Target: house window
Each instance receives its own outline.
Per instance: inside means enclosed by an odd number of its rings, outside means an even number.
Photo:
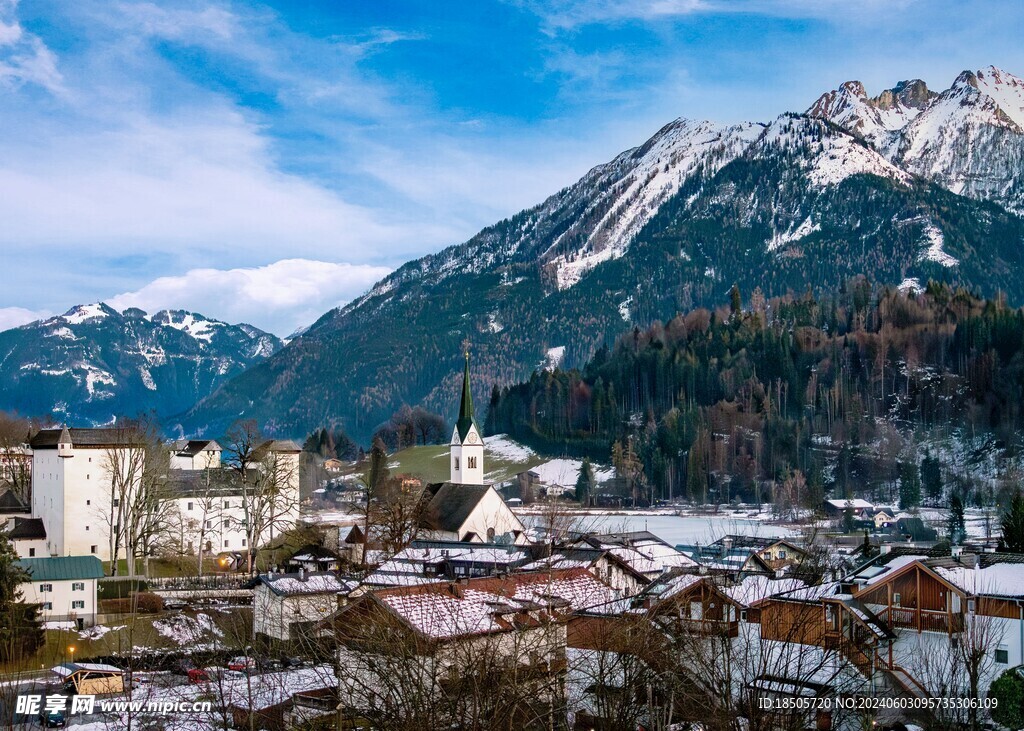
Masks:
[[[247,541],[244,537],[243,539],[242,537],[241,542],[242,547],[246,547],[247,543]]]
[[[84,582],[73,582],[72,587],[72,591],[85,591],[85,586]]]
[[[787,556],[787,555],[785,550],[779,550],[778,553],[778,559],[781,560],[785,560]]]
[[[976,600],[972,598],[967,600],[967,609],[969,613],[975,613],[976,609]]]
[[[459,470],[460,468],[460,464],[459,457],[455,457],[454,460],[454,466],[455,470]]]
[[[119,506],[119,498],[114,498],[112,502],[112,506],[116,508],[117,507]]]
[[[230,524],[230,520],[228,519],[224,519],[222,523],[222,527],[227,528]]]
[[[96,554],[97,552],[97,546],[95,545],[91,545],[90,550],[92,554]]]
[[[225,500],[223,505],[224,509],[226,509],[230,508],[230,501]]]
[[[85,604],[84,600],[76,600],[72,602],[72,609],[85,609]]]
[[[995,652],[995,662],[998,664],[1008,664],[1008,649],[1002,648],[998,648]]]
[[[29,557],[35,557],[35,548],[29,548]]]
[[[52,584],[46,583],[40,585],[40,593],[48,593],[53,591]]]
[[[89,499],[86,500],[86,504],[87,506],[91,505],[91,500]]]
[[[42,604],[42,608],[47,611],[52,611],[52,602],[45,602]]]
[[[187,509],[188,511],[192,511],[193,509],[193,502],[188,502],[187,505]]]
[[[207,528],[212,528],[213,521],[211,520],[207,520],[205,526]]]
[[[87,524],[85,527],[86,532],[87,531],[91,530],[90,529],[90,528]]]
[[[476,469],[476,456],[471,456],[467,458],[467,469]]]
[[[90,475],[91,474],[87,473],[86,478],[88,480],[90,479]]]
[[[892,602],[894,606],[898,607],[901,606],[901,594],[897,592],[893,594]]]
[[[227,548],[229,547],[229,540],[224,540],[224,547]]]

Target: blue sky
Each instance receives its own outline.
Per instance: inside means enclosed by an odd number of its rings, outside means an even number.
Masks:
[[[495,1],[295,0],[276,2],[0,1],[0,239],[5,275],[0,294],[0,327],[12,326],[92,300],[154,310],[177,306],[229,321],[245,320],[283,335],[362,292],[387,271],[412,258],[464,240],[484,226],[533,204],[680,116],[723,121],[768,120],[785,111],[804,111],[821,92],[857,78],[874,94],[902,79],[920,77],[940,91],[962,70],[992,65],[1024,75],[1024,9],[1019,2],[768,0]]]

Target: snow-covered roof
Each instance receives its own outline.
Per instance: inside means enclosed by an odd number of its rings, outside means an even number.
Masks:
[[[723,588],[724,593],[742,606],[749,607],[769,597],[806,588],[806,583],[802,580],[790,578],[774,579],[764,575],[749,575],[743,581],[733,586]]]
[[[463,584],[430,585],[409,589],[391,589],[377,592],[376,597],[419,633],[433,639],[448,639],[462,636],[507,631],[513,626],[501,617],[520,612],[542,609],[569,612],[604,604],[615,598],[615,591],[588,572],[579,569],[547,573],[519,574],[508,577],[473,579]]]
[[[302,574],[298,573],[291,574],[261,575],[258,580],[277,596],[285,596],[341,593],[350,589],[352,585],[341,580],[335,574],[328,572],[310,572]]]
[[[1024,597],[1024,565],[1013,563],[1003,563],[982,567],[970,567],[966,566],[948,567],[937,566],[932,569],[944,579],[969,594],[1008,597]]]
[[[857,509],[873,509],[873,504],[863,499],[855,498],[850,499],[830,499],[825,502],[830,505],[838,509],[844,510],[848,508]]]

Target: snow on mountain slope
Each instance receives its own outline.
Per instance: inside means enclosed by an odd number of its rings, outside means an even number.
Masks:
[[[103,302],[73,307],[64,314],[0,333],[0,407],[29,415],[50,415],[84,424],[103,424],[120,415],[133,415],[153,409],[164,415],[186,408],[228,378],[272,354],[282,346],[276,337],[248,325],[234,326],[181,310],[158,312],[151,317],[135,307],[120,313]]]
[[[837,89],[824,94],[806,111],[809,116],[827,119],[849,131],[872,142],[878,149],[885,149],[898,131],[902,129],[926,107],[935,95],[928,90],[924,82],[916,79],[901,82],[895,87],[885,91],[877,97],[869,98],[863,84],[858,81],[845,82]]]
[[[638,150],[622,154],[635,161],[629,174],[616,192],[613,206],[600,197],[591,201],[587,213],[608,208],[585,238],[583,244],[553,258],[557,289],[566,289],[577,283],[583,275],[602,262],[619,257],[627,250],[632,239],[657,211],[661,204],[676,193],[683,182],[699,171],[709,176],[741,154],[762,132],[762,125],[748,123],[727,127],[704,121],[696,122],[684,119],[678,119],[663,129]],[[548,251],[557,251],[563,243],[579,233],[575,227],[571,227],[554,241]]]
[[[956,193],[979,199],[992,200],[1016,212],[1024,211],[1024,183],[1021,179],[1024,168],[1024,80],[993,66],[975,72],[963,71],[948,89],[936,95],[919,81],[905,82],[873,99],[869,99],[860,82],[847,82],[834,91],[821,96],[808,111],[809,115],[824,118],[867,140],[888,159],[908,172],[924,177]]]

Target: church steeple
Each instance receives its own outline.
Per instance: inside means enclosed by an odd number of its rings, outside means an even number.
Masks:
[[[465,360],[461,398],[458,419],[454,428],[450,444],[451,450],[451,482],[457,484],[480,485],[484,484],[483,460],[484,456],[484,445],[479,428],[475,423],[470,380],[469,355],[468,348],[465,353]]]
[[[471,427],[475,425],[470,379],[469,358],[468,349],[465,353],[465,362],[462,391],[457,428],[460,441],[464,443]]]

